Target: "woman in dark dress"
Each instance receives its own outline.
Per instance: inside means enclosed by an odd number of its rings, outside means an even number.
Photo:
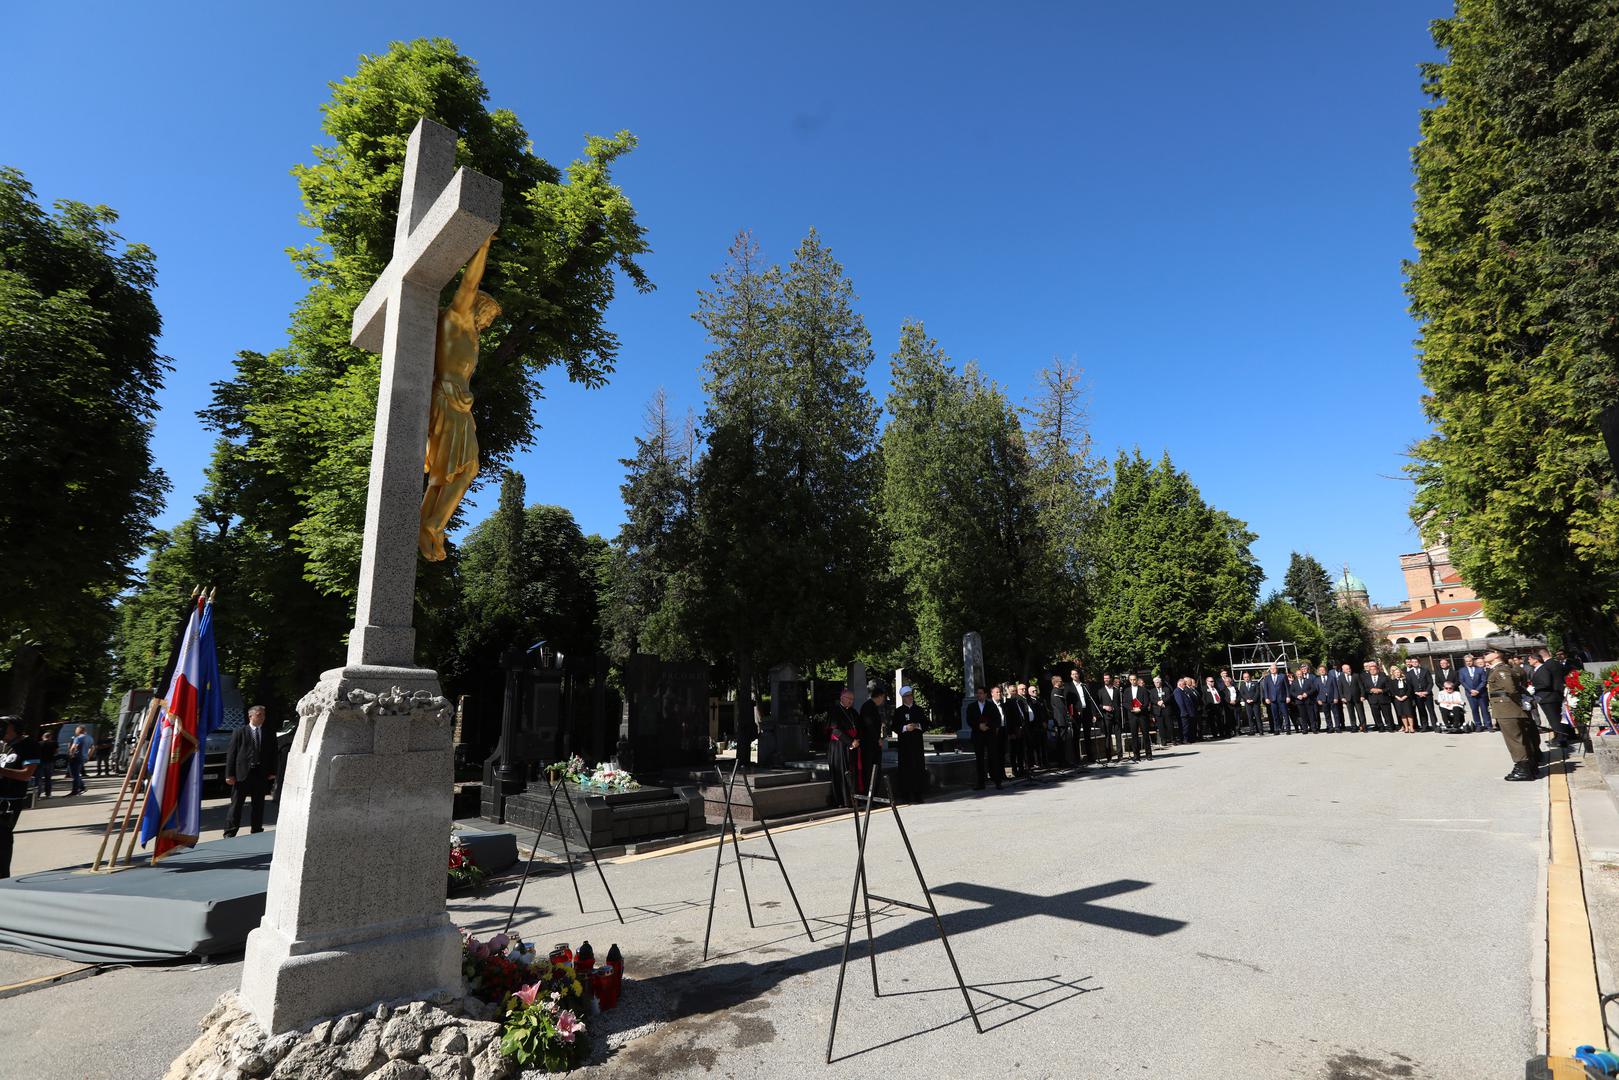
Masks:
[[[1413,694],[1413,687],[1404,670],[1399,670],[1394,679],[1391,689],[1395,713],[1402,726],[1402,731],[1406,733],[1415,733],[1416,704]]]
[[[925,766],[925,742],[923,736],[927,722],[925,711],[915,704],[911,687],[905,686],[900,689],[901,704],[893,717],[892,730],[896,736],[898,761],[896,778],[899,798],[906,801],[919,803],[924,801],[927,780]]]
[[[852,708],[853,691],[844,687],[839,702],[828,713],[828,760],[831,784],[830,799],[833,806],[854,806],[854,794],[858,789],[852,781],[861,774],[862,751],[866,745],[860,738],[860,719]]]

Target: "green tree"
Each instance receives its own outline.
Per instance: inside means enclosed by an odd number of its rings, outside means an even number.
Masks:
[[[1458,570],[1479,593],[1491,618],[1527,631],[1559,633],[1595,652],[1610,653],[1619,630],[1619,502],[1596,422],[1602,409],[1619,402],[1619,231],[1619,162],[1611,136],[1619,117],[1619,7],[1587,0],[1458,0],[1454,17],[1432,24],[1445,61],[1424,67],[1424,88],[1433,103],[1422,115],[1421,142],[1415,149],[1417,260],[1408,266],[1407,292],[1420,327],[1421,374],[1430,392],[1424,402],[1434,433],[1416,444],[1410,469],[1419,489],[1411,513],[1427,540],[1447,542]]]
[[[552,505],[524,505],[526,487],[521,475],[507,469],[503,478],[497,512],[469,531],[461,545],[457,573],[461,593],[454,607],[455,634],[442,667],[449,692],[468,695],[476,742],[487,742],[500,722],[504,677],[500,658],[512,647],[526,649],[542,640],[565,655],[591,655],[601,647],[596,584],[601,542],[584,535],[568,510]]]
[[[1322,564],[1312,555],[1295,552],[1291,553],[1289,566],[1284,577],[1283,594],[1288,602],[1305,615],[1319,622],[1333,605],[1331,580]]]
[[[1048,611],[1058,567],[1046,527],[1053,502],[1042,503],[1039,473],[1016,409],[1003,392],[972,366],[960,373],[920,322],[907,322],[892,360],[891,388],[886,405],[891,418],[882,435],[884,471],[882,502],[890,540],[890,574],[902,599],[905,664],[918,665],[941,685],[961,691],[961,641],[967,631],[978,631],[983,639],[986,667],[997,676],[1025,675],[1051,652],[1057,632]]]
[[[1044,616],[1043,636],[1049,644],[1047,651],[1079,656],[1085,652],[1083,612],[1091,607],[1096,569],[1094,536],[1102,506],[1101,495],[1107,463],[1094,454],[1084,402],[1086,394],[1082,368],[1076,363],[1057,358],[1039,373],[1035,397],[1023,410],[1028,422],[1028,440],[1033,467],[1032,490],[1038,507],[1040,531],[1052,563],[1041,598],[1033,609]]]
[[[634,136],[588,137],[581,157],[562,170],[534,154],[523,126],[511,111],[492,108],[475,64],[446,39],[422,39],[361,58],[357,73],[336,83],[322,113],[327,143],[315,148],[313,161],[295,169],[313,242],[291,254],[310,287],[294,311],[287,346],[267,355],[243,352],[232,379],[217,384],[203,420],[222,437],[198,508],[204,519],[250,533],[253,541],[227,549],[259,562],[220,568],[221,600],[229,598],[226,582],[248,581],[284,603],[267,605],[250,635],[258,641],[309,641],[296,669],[277,668],[273,682],[306,686],[339,655],[356,583],[379,371],[379,359],[348,344],[352,311],[389,259],[408,135],[424,115],[459,132],[458,161],[503,183],[502,219],[483,284],[502,304],[502,316],[486,333],[474,394],[483,475],[495,475],[533,437],[540,373],[557,364],[576,382],[596,386],[612,374],[619,343],[604,321],[621,276],[639,291],[652,288],[637,260],[648,248],[632,207],[611,176],[612,165],[635,145]],[[421,567],[418,577],[418,649],[429,663],[455,646],[456,573],[453,558]]]
[[[621,460],[627,471],[621,490],[627,518],[603,559],[602,614],[607,653],[618,662],[637,652],[649,652],[667,659],[690,659],[696,654],[690,597],[697,586],[692,570],[691,506],[693,497],[690,422],[678,427],[670,414],[666,392],[660,387],[647,405],[643,434],[636,439],[636,456]]]
[[[806,663],[854,658],[875,620],[869,588],[881,570],[880,534],[874,508],[879,469],[876,447],[877,408],[863,377],[872,357],[869,334],[854,307],[854,288],[813,229],[799,246],[787,271],[764,265],[752,236],[739,234],[712,289],[700,293],[697,317],[712,345],[704,367],[708,404],[699,424],[707,446],[696,466],[693,515],[701,630],[709,656],[736,658],[740,708],[747,701],[758,665],[788,659]]]
[[[156,402],[169,361],[156,350],[161,321],[152,297],[156,261],[146,245],[122,243],[113,209],[66,201],[44,210],[20,170],[0,167],[0,471],[8,479],[0,498],[0,543],[10,568],[0,602],[0,667],[13,668],[12,704],[35,717],[65,709],[90,710],[100,701],[108,674],[114,598],[130,582],[129,566],[141,549],[168,485],[154,461],[149,446]]]
[[[1277,591],[1270,594],[1257,608],[1256,617],[1266,623],[1272,639],[1291,642],[1297,647],[1299,658],[1315,664],[1327,657],[1328,651],[1322,630],[1311,617],[1288,600],[1284,592]]]
[[[1225,645],[1248,632],[1262,574],[1249,549],[1254,537],[1243,522],[1207,505],[1187,475],[1175,467],[1167,454],[1156,464],[1145,459],[1138,450],[1118,455],[1098,530],[1098,599],[1088,626],[1091,655],[1107,670],[1119,671],[1155,668],[1174,678],[1223,659]]]

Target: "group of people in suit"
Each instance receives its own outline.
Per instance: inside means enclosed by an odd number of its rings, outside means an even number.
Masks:
[[[1541,650],[1519,658],[1466,654],[1459,666],[1444,657],[1433,670],[1412,659],[1386,669],[1376,660],[1356,666],[1300,663],[1290,671],[1279,661],[1258,677],[1249,672],[1182,677],[1169,686],[1161,675],[1105,673],[1097,680],[1087,679],[1078,664],[1050,674],[1046,690],[1033,680],[978,686],[963,710],[975,758],[975,790],[1051,767],[1106,765],[1152,758],[1154,747],[1241,736],[1359,732],[1504,732],[1516,763],[1530,755],[1516,716],[1510,732],[1500,724],[1499,693],[1490,682],[1498,662],[1520,675],[1519,710],[1532,721],[1537,712],[1562,745],[1578,737],[1562,716],[1563,682],[1572,665]],[[891,716],[880,688],[857,710],[847,688],[830,716],[829,745],[836,802],[845,803],[866,790],[885,735],[895,738],[899,754],[895,794],[919,802],[926,790],[923,737],[929,718],[906,686]]]

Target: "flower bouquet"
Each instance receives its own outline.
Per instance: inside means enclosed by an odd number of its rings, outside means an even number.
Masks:
[[[452,833],[448,864],[449,890],[454,891],[460,889],[475,889],[481,886],[487,878],[487,873],[477,864],[468,847],[461,841],[460,837]]]
[[[581,777],[586,775],[586,764],[578,754],[573,754],[564,762],[556,762],[545,766],[545,772],[548,779],[553,782],[559,779],[565,779],[571,782],[578,783]]]
[[[532,946],[525,944],[516,935],[498,934],[483,943],[468,933],[463,940],[463,975],[470,994],[488,1003],[502,1003],[523,984],[532,981],[545,961],[537,956]]]
[[[615,767],[610,763],[598,763],[588,776],[583,776],[576,781],[581,788],[609,792],[621,792],[639,789],[640,785],[629,772]]]
[[[588,1007],[583,985],[571,964],[545,962],[536,980],[523,986],[509,996],[501,1044],[502,1053],[516,1062],[520,1068],[542,1068],[549,1072],[568,1071],[582,1064],[588,1056],[590,1048],[583,1019]]]

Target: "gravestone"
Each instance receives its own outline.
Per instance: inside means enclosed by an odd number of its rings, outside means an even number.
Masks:
[[[665,769],[679,769],[705,765],[711,760],[708,743],[708,668],[704,663],[667,662],[646,653],[631,655],[624,668],[624,702],[625,730],[633,763],[632,772],[639,778],[652,778]]]
[[[964,698],[961,708],[960,725],[957,735],[959,741],[971,741],[972,731],[967,719],[967,709],[974,700],[977,687],[985,684],[982,643],[979,633],[975,631],[965,633],[963,640],[963,658],[964,674],[963,678]]]
[[[846,685],[853,691],[854,697],[853,707],[857,712],[870,696],[868,685],[868,678],[866,665],[862,662],[856,661],[849,666]]]
[[[795,666],[789,662],[772,668],[769,673],[771,692],[771,709],[760,738],[758,759],[760,764],[774,768],[780,767],[784,761],[801,757],[808,751],[808,742],[803,704],[803,692]]]
[[[506,799],[525,791],[542,766],[561,759],[563,674],[554,651],[538,645],[528,650],[512,648],[501,657],[506,673],[500,741],[485,761],[480,813],[487,819],[504,823]]]
[[[499,224],[500,183],[455,165],[456,133],[424,118],[409,138],[392,260],[354,314],[353,342],[382,356],[356,611],[346,667],[329,670],[297,706],[301,722],[281,781],[275,858],[271,863],[264,919],[247,941],[241,981],[241,1002],[268,1033],[279,1034],[386,999],[462,992],[459,935],[446,914],[446,854],[452,818],[451,708],[441,695],[436,672],[415,666],[413,617],[419,520],[441,291]]]

